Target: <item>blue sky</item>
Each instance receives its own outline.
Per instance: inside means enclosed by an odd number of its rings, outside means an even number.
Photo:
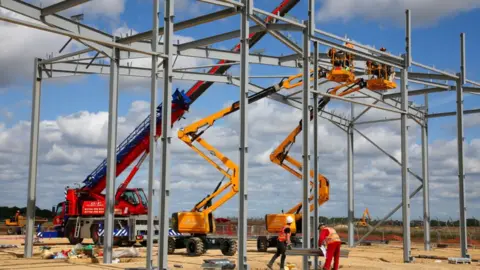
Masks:
[[[413,19],[412,48],[414,60],[453,73],[459,72],[460,60],[460,32],[465,32],[467,39],[467,75],[470,80],[480,81],[479,67],[476,63],[480,57],[480,52],[475,49],[480,41],[480,35],[476,27],[480,21],[480,10],[474,6],[465,7],[460,3],[458,8],[452,6],[451,11],[437,10],[432,16],[417,17],[415,12],[423,14],[425,8],[420,2],[417,6],[411,4]],[[391,17],[386,18],[366,13],[350,12],[338,13],[342,15],[327,17],[317,17],[317,28],[342,36],[346,35],[355,41],[378,48],[382,46],[397,55],[403,53],[405,32],[403,21],[404,13],[402,1],[386,1],[392,4]],[[70,79],[43,80],[41,121],[51,121],[83,111],[96,113],[108,111],[108,76],[89,76]],[[31,77],[31,68],[32,58],[17,55],[29,67],[10,82],[0,85],[0,123],[7,129],[12,129],[21,121],[30,121]],[[110,33],[120,29],[132,29],[137,32],[143,32],[151,28],[151,1],[133,0],[124,2],[123,10],[113,15],[99,16],[86,14],[86,23]],[[229,101],[238,100],[238,91],[236,87],[224,85],[213,85],[194,105],[191,112],[183,122],[182,126],[201,116],[217,111]],[[134,89],[133,83],[120,84],[119,115],[124,116],[128,115],[135,101],[149,101],[148,79]],[[203,25],[175,33],[181,36],[195,39],[239,29],[239,17],[235,16],[212,24]],[[430,143],[456,139],[455,117],[430,120]],[[176,22],[211,12],[220,9],[211,5],[187,0],[178,2],[175,19]],[[455,111],[455,93],[439,93],[430,95],[429,103],[431,112]],[[265,54],[272,55],[291,54],[292,51],[268,35],[252,49],[263,49]],[[296,74],[300,70],[251,65],[251,75],[278,74]],[[471,117],[466,120],[466,128],[465,132],[468,142],[479,137],[480,128]],[[305,19],[307,1],[302,0],[289,14],[299,19]],[[465,109],[479,108],[480,100],[478,96],[465,94]],[[331,0],[317,1],[317,16],[336,6]],[[255,6],[270,12],[278,2],[256,0]],[[239,41],[231,40],[214,45],[215,48],[229,49]],[[44,48],[44,52],[57,51],[66,39],[61,37],[52,47]],[[79,174],[75,177],[83,179],[95,166],[80,168],[85,175]],[[175,83],[175,87],[187,90],[192,82]],[[255,80],[256,83],[267,86],[277,81],[273,80]],[[301,47],[301,37],[295,32],[292,37]],[[423,96],[411,98],[418,104],[423,104]],[[417,129],[413,140],[418,144],[421,140]],[[330,108],[344,108],[343,103],[332,104]],[[350,10],[347,4],[358,5],[349,1],[345,1],[345,10]],[[238,67],[233,67],[230,72],[238,74]],[[0,50],[0,60],[8,52]],[[159,100],[161,100],[161,84],[159,84]],[[221,127],[228,126],[228,122],[220,123]],[[138,177],[145,178],[145,170]],[[0,68],[9,69],[0,62]],[[50,201],[43,203],[47,209]],[[412,89],[417,89],[418,85],[411,85]],[[139,121],[130,123],[135,126]],[[45,56],[37,52],[38,57]],[[281,139],[285,134],[278,134]],[[164,22],[160,18],[160,26]]]

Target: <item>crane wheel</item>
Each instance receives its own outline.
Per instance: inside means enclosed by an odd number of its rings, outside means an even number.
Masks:
[[[191,237],[187,242],[186,248],[189,256],[199,256],[203,254],[204,252],[205,246],[204,248],[204,243],[200,238],[196,237]]]
[[[224,240],[221,245],[221,251],[223,255],[228,256],[234,256],[237,251],[237,242],[233,239],[224,239]]]
[[[92,240],[95,245],[101,245],[102,243],[102,238],[99,234],[99,225],[97,224],[93,224],[90,228],[90,232]]]
[[[8,227],[7,232],[8,235],[12,235],[15,234],[15,229],[12,227]]]
[[[171,237],[170,237],[168,239],[168,254],[173,254],[175,250],[176,245],[175,238]]]
[[[68,239],[70,244],[75,245],[79,243],[82,243],[83,239],[84,238],[78,238],[74,237],[75,229],[75,228],[74,224],[70,224],[72,225],[68,225],[65,230],[65,233]]]
[[[266,252],[268,248],[268,240],[265,236],[261,236],[257,238],[257,251],[260,252]]]

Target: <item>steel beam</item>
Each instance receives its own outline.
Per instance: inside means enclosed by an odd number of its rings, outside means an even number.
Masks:
[[[267,25],[258,17],[254,15],[250,16],[250,17],[257,25],[261,27],[278,40],[291,49],[297,53],[302,53],[302,51],[300,47],[285,36],[279,32],[268,29]]]
[[[393,209],[383,218],[377,223],[372,227],[371,227],[367,233],[366,233],[356,242],[355,246],[357,246],[359,244],[374,231],[401,208],[402,208],[403,204],[403,202],[401,202]],[[414,191],[409,195],[409,199],[413,198],[423,187],[423,184],[422,184]]]
[[[234,30],[236,31],[225,32],[227,33],[218,34],[204,38],[181,44],[180,43],[177,47],[179,52],[189,49],[198,47],[202,47],[206,46],[220,42],[236,38],[240,37],[239,36],[241,31],[239,30]],[[261,25],[258,25],[250,27],[249,31],[252,32],[257,32],[265,29],[260,26]]]
[[[19,20],[3,16],[0,16],[0,21],[3,21],[16,24],[35,29],[53,33],[66,36],[81,41],[87,41],[91,42],[111,48],[115,48],[120,49],[127,51],[135,52],[147,55],[152,55],[153,53],[149,51],[139,49],[134,46],[128,46],[120,44],[116,44],[110,41],[107,41],[95,38],[82,34],[78,34],[71,32],[55,28],[50,27],[35,23],[31,23],[23,20]]]
[[[430,71],[438,73],[444,75],[452,80],[457,80],[458,78],[459,77],[453,74],[447,73],[449,72],[442,71],[432,67],[416,62],[412,60],[411,64],[415,66],[423,68]]]
[[[327,111],[319,111],[318,116],[340,127],[347,127],[350,122],[349,120],[337,115]],[[294,99],[289,98],[285,98],[285,96],[275,93],[267,97],[270,99],[297,109],[302,110],[302,102]],[[256,93],[264,90],[263,88],[251,83],[249,85],[249,89],[252,93]],[[233,79],[232,81],[233,85],[240,86],[239,80]]]
[[[409,72],[409,78],[420,79],[420,80],[424,79],[431,80],[452,80],[452,78],[443,74],[428,73],[416,72]]]
[[[424,223],[423,221],[424,229],[424,250],[428,251],[431,250],[430,239],[430,218],[429,195],[429,168],[428,145],[428,119],[425,119],[425,122],[423,126],[421,126],[422,132],[422,165],[423,187],[423,209],[424,215],[423,214]],[[426,111],[428,114],[428,94],[425,94],[424,98],[425,102]]]
[[[236,15],[238,12],[236,8],[228,8],[219,11],[207,14],[197,17],[176,23],[175,23],[173,28],[175,32],[203,24],[209,23],[215,21],[230,17]],[[119,39],[118,42],[123,44],[127,44],[143,40],[148,40],[152,38],[152,31],[147,31],[145,32],[139,33],[131,36]],[[164,35],[164,28],[158,28],[158,35]]]
[[[234,2],[226,0],[221,1],[213,0],[197,0],[199,1],[212,4],[221,6],[231,8],[233,8],[237,6],[241,6],[240,3],[236,2]]]
[[[162,270],[168,268],[168,260],[167,256],[168,246],[169,215],[170,187],[170,172],[172,127],[171,123],[172,105],[172,84],[173,78],[172,74],[173,60],[173,38],[174,0],[164,0],[164,18],[165,36],[164,53],[167,57],[163,62],[164,80],[162,114],[162,129],[161,140],[162,146],[161,169],[161,178],[159,198],[160,219],[159,222],[159,242],[158,269]]]
[[[397,109],[401,110],[401,102],[398,100],[387,98],[383,95],[380,93],[368,90],[369,89],[362,89],[358,91],[366,96],[367,96],[376,100],[378,100],[385,104]],[[407,107],[409,107],[409,112],[408,112],[411,117],[415,117],[419,119],[423,119],[424,117],[424,113],[418,109],[411,105]]]
[[[303,194],[302,221],[302,248],[310,248],[310,225],[308,201],[309,196],[310,170],[310,162],[309,133],[310,111],[310,62],[309,58],[310,52],[310,38],[308,26],[307,26],[303,33],[303,90],[302,101],[303,105],[302,112],[302,123],[303,121],[302,129],[303,145],[302,158],[303,162],[302,167],[302,185],[303,189],[302,196]],[[304,256],[303,259],[302,269],[308,269],[308,256]]]
[[[249,268],[247,261],[247,230],[248,208],[248,105],[249,61],[249,15],[251,15],[253,4],[250,0],[242,0],[241,16],[240,51],[240,109],[240,139],[239,158],[240,162],[239,175],[239,201],[238,224],[238,260],[238,269],[243,270],[248,270]]]
[[[402,167],[402,163],[398,160],[392,155],[382,148],[367,136],[354,127],[353,129],[370,143],[374,146],[384,154],[386,155],[396,163],[400,166]],[[412,171],[408,168],[408,172],[422,183],[423,183],[424,179]]]
[[[146,265],[148,270],[153,269],[153,242],[154,234],[153,191],[155,178],[156,158],[156,138],[157,100],[157,83],[158,61],[158,56],[152,56],[151,71],[151,85],[150,119],[149,156],[148,187],[148,213],[147,236],[147,246]],[[152,29],[158,29],[159,25],[159,0],[153,0],[152,21],[153,26]],[[152,33],[151,48],[153,52],[158,52],[158,31],[151,31]]]
[[[104,256],[103,263],[108,264],[112,264],[113,233],[114,229],[114,216],[115,194],[116,167],[117,161],[116,149],[117,133],[118,103],[118,92],[119,70],[119,50],[114,47],[110,67],[110,74],[109,113],[107,143],[107,165],[106,180],[105,203],[104,252]]]
[[[463,114],[464,108],[463,85],[465,81],[466,64],[465,61],[465,35],[463,32],[460,37],[461,41],[461,73],[457,75],[461,78],[457,82],[456,98],[457,106],[457,132],[458,154],[458,166],[459,188],[459,220],[460,240],[461,258],[469,258],[467,238],[466,206],[465,195],[465,179],[464,156],[464,121]]]
[[[372,107],[368,107],[366,108],[359,114],[350,120],[354,123],[362,116],[369,111]],[[375,100],[372,104],[374,105],[378,103],[379,101],[380,100]],[[352,116],[353,114],[353,107],[352,108]],[[353,98],[352,96],[351,98]],[[353,106],[353,104],[351,105]]]
[[[311,92],[316,93],[323,96],[329,97],[333,99],[336,99],[351,103],[358,104],[369,107],[372,107],[378,109],[392,112],[397,113],[404,113],[400,110],[398,110],[396,109],[383,107],[354,100],[351,99],[338,96],[325,93],[318,91],[313,91]]]
[[[389,58],[393,61],[397,61],[402,62],[403,58],[396,56],[386,52],[381,51],[365,45],[358,43],[354,41],[343,38],[327,32],[317,29],[315,29],[314,32],[343,42],[348,42],[358,47],[366,50],[377,55],[381,55],[381,57],[385,58]]]
[[[416,90],[412,90],[408,92],[408,96],[412,96],[423,95],[426,93],[434,93],[450,91],[455,90],[455,87],[453,86],[448,87],[450,88],[438,87],[434,87]],[[401,96],[401,92],[395,92],[397,93],[392,93],[384,94],[383,97],[386,98],[397,98]]]
[[[319,164],[318,154],[318,94],[313,94],[313,155],[313,179],[314,177],[313,185],[314,197],[313,195],[314,213],[313,230],[314,248],[318,249],[319,230],[318,227],[319,220],[318,197],[318,162]],[[314,56],[313,63],[314,67],[313,74],[318,74],[318,43],[314,42],[313,45]],[[318,91],[318,76],[314,76],[314,80],[313,89]],[[318,269],[318,258],[316,255],[314,258],[314,270]],[[310,6],[309,11],[312,10],[314,11],[314,1],[310,0]],[[311,23],[309,29],[311,29],[312,25]]]
[[[53,77],[60,76],[63,74],[81,75],[90,74],[100,74],[107,75],[111,72],[108,70],[106,65],[93,64],[87,69],[88,63],[56,63],[44,69],[45,72],[49,72]],[[201,80],[228,84],[232,82],[232,77],[223,75],[217,75],[205,73],[178,71],[170,73],[174,79],[178,80],[197,81]],[[119,72],[121,76],[143,77],[147,78],[151,78],[151,69],[149,68],[130,67],[126,66],[119,66]],[[164,71],[162,70],[157,73],[158,78],[164,78]]]
[[[453,112],[447,112],[439,113],[429,114],[428,113],[427,118],[434,118],[450,116],[455,116],[457,115],[457,111]],[[480,113],[480,109],[474,109],[470,110],[464,110],[463,113],[464,115]]]
[[[35,58],[34,62],[32,96],[32,104],[30,134],[30,144],[29,169],[27,208],[26,219],[27,219],[25,240],[24,253],[24,258],[31,258],[33,255],[33,239],[35,223],[36,197],[36,186],[37,174],[38,156],[39,128],[40,124],[41,88],[42,78],[39,66],[41,62],[39,58]]]
[[[411,253],[410,230],[410,210],[409,185],[408,168],[409,164],[408,159],[408,127],[407,129],[408,111],[409,108],[408,103],[408,70],[411,59],[410,51],[411,35],[411,21],[410,10],[406,10],[406,43],[405,65],[401,72],[401,105],[403,113],[401,115],[401,136],[402,178],[402,212],[403,234],[403,259],[406,264],[412,261]]]
[[[461,53],[461,57],[460,76],[461,84],[462,86],[466,84],[467,83],[466,68],[466,59],[465,40],[465,33],[461,33],[460,39],[461,43],[460,45]]]
[[[91,0],[65,0],[58,3],[50,5],[51,6],[46,7],[41,10],[41,15],[44,16],[51,15],[68,9],[79,5],[89,1]]]
[[[470,80],[467,79],[466,82],[476,86],[479,87],[480,87],[480,83]]]
[[[306,28],[306,26],[301,23],[288,19],[283,17],[257,8],[253,8],[253,12],[262,14],[267,16],[272,17],[280,21],[282,21],[296,26],[303,29],[304,28]],[[253,16],[253,13],[252,14]]]
[[[368,53],[356,50],[357,49],[352,49],[343,45],[338,44],[329,40],[317,37],[312,37],[312,40],[320,43],[326,46],[332,47],[352,54],[353,55],[357,56],[361,59],[358,60],[371,60],[376,61],[380,63],[393,66],[393,67],[402,68],[403,64],[401,61],[395,61],[394,59],[390,58],[386,58],[378,57]]]
[[[354,136],[353,132],[355,117],[354,105],[355,104],[351,103],[351,121],[352,121],[347,130],[347,164],[348,168],[347,172],[347,176],[348,204],[348,239],[347,243],[349,247],[354,247],[355,242],[354,239],[354,234],[355,226],[354,222],[355,218],[354,211]]]
[[[178,46],[180,45],[175,44],[173,50],[173,56],[180,56],[210,59],[223,60],[236,62],[240,62],[240,54],[236,52],[211,48],[196,48],[186,49],[183,51],[178,51]],[[295,57],[291,57],[291,59],[287,59],[284,57],[279,57],[261,54],[250,55],[250,63],[255,64],[278,66],[289,68],[298,68],[299,66]],[[126,59],[145,58],[145,55],[137,53],[121,52],[121,58]],[[136,44],[139,49],[150,49],[150,43],[138,42]],[[77,55],[77,53],[73,53],[73,54],[66,57],[62,56],[57,57],[65,62],[69,60],[72,61],[76,61],[79,59],[71,58],[69,57]],[[163,43],[159,43],[159,51],[163,51]],[[80,53],[84,53],[92,50],[82,51],[77,52]],[[52,60],[47,62],[53,62]]]
[[[463,87],[463,91],[469,93],[480,93],[480,88],[476,87]]]

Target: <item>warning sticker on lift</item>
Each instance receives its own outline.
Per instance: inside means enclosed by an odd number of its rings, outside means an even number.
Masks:
[[[105,206],[103,202],[99,201],[85,201],[84,203],[83,201],[82,214],[87,215],[103,215],[104,213]]]

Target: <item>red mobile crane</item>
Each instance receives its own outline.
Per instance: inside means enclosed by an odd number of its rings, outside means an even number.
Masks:
[[[147,199],[142,188],[126,188],[138,170],[148,154],[149,144],[149,131],[150,115],[116,148],[117,159],[116,176],[120,174],[135,161],[139,158],[138,162],[118,189],[115,196],[115,221],[114,230],[115,242],[125,241],[134,242],[140,234],[145,241],[147,222]],[[84,238],[92,238],[96,244],[101,240],[103,233],[103,219],[105,208],[105,196],[102,192],[106,185],[106,172],[107,164],[106,159],[83,181],[83,186],[78,188],[66,188],[65,201],[59,203],[53,210],[55,214],[54,221],[55,232],[51,232],[50,236],[64,236],[68,238],[71,244],[81,243]],[[182,117],[189,107],[196,100],[214,83],[212,82],[198,81],[188,92],[174,91],[172,103],[172,125]],[[271,13],[283,16],[297,4],[300,0],[283,0],[279,6],[274,9]],[[267,32],[262,31],[249,34],[249,44],[253,47]],[[232,66],[223,65],[211,68],[208,74],[223,74]],[[156,139],[161,135],[161,111],[162,105],[157,106],[157,122]],[[274,21],[275,17],[267,16],[264,21],[269,24]],[[231,50],[237,53],[240,49],[240,42]],[[233,61],[221,60],[218,64],[227,64]],[[153,224],[159,225],[156,219]]]

